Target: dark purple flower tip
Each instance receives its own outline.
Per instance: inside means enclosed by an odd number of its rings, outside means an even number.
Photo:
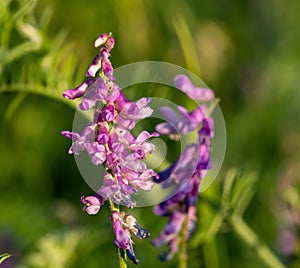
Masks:
[[[81,198],[81,203],[85,204],[84,205],[83,210],[87,212],[90,215],[94,215],[98,213],[104,201],[104,199],[99,195],[95,195],[97,196],[89,196],[85,197],[83,195]]]
[[[204,118],[202,122],[202,126],[200,130],[198,132],[199,136],[202,135],[212,138],[210,137],[213,137],[213,134],[214,122],[212,118]]]
[[[172,172],[178,163],[178,160],[177,160],[166,169],[162,171],[157,173],[158,177],[154,178],[153,178],[155,183],[161,183],[165,181],[165,180],[169,178],[172,173]]]
[[[139,262],[139,261],[136,257],[134,252],[132,244],[130,244],[130,248],[126,250],[127,256],[133,263],[137,265]]]
[[[106,33],[104,33],[99,36],[98,37],[95,41],[94,43],[94,47],[96,47],[96,48],[106,43],[108,39],[108,34]]]
[[[73,89],[68,90],[63,93],[63,97],[69,99],[73,99],[78,98],[82,96],[83,96],[90,86],[94,83],[94,79],[90,78],[91,79],[88,79],[80,85],[77,87]]]
[[[189,78],[185,75],[178,75],[174,77],[174,82],[177,88],[188,95],[191,98],[195,100],[204,101],[212,100],[214,99],[214,95],[213,91],[207,88],[201,88],[194,86]]]

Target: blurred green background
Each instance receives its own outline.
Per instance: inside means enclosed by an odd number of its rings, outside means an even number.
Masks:
[[[70,142],[60,135],[60,130],[71,129],[74,113],[74,106],[60,97],[63,91],[76,85],[84,79],[84,74],[96,51],[92,45],[95,38],[102,32],[112,32],[116,41],[111,60],[115,68],[136,61],[152,60],[169,62],[189,69],[199,75],[221,100],[221,105],[227,128],[227,152],[222,169],[213,185],[201,195],[199,207],[199,228],[190,246],[188,267],[268,267],[268,254],[261,257],[257,246],[252,244],[243,231],[237,228],[230,213],[237,207],[244,212],[243,218],[253,235],[273,252],[286,267],[299,267],[300,181],[300,141],[300,95],[299,91],[300,79],[300,2],[296,0],[236,1],[225,0],[215,1],[151,0],[74,1],[66,0],[14,1],[0,0],[0,192],[0,253],[10,252],[14,255],[2,265],[8,267],[117,267],[116,249],[113,245],[113,235],[109,220],[109,210],[106,206],[97,216],[91,217],[81,211],[80,196],[91,194],[91,190],[81,177],[73,157],[67,154]],[[177,260],[162,264],[156,257],[161,250],[154,249],[148,241],[135,241],[135,251],[140,262],[139,267],[177,267]],[[166,221],[153,215],[151,207],[135,209],[134,215],[141,220],[140,224],[151,230],[152,237],[158,236]],[[229,187],[229,208],[224,215],[219,213],[226,199],[226,187]],[[216,215],[222,215],[217,223]],[[227,183],[233,178],[233,184]]]

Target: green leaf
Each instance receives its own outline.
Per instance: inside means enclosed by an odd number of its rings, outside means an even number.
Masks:
[[[278,268],[283,268],[285,267],[281,262],[279,258],[269,249],[269,247],[262,242],[254,231],[247,224],[240,216],[233,214],[229,217],[229,222],[232,228],[234,233],[251,249],[254,251],[257,256],[267,267]]]
[[[258,176],[254,173],[250,173],[243,176],[236,181],[236,184],[232,193],[231,202],[231,207],[233,208],[234,212],[235,213],[242,216],[252,199],[255,193],[256,189],[256,183]]]
[[[5,254],[0,255],[0,265],[2,263],[7,259],[13,255],[8,253],[7,253],[3,253]]]
[[[186,63],[188,69],[197,74],[200,75],[200,65],[198,59],[198,57],[194,43],[194,41],[191,33],[185,19],[181,16],[174,20],[173,23],[174,27],[178,38],[180,42]]]

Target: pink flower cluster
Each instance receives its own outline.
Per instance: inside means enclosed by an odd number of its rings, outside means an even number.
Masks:
[[[110,53],[114,45],[114,38],[109,34],[102,34],[95,40],[95,47],[100,47],[100,51],[94,58],[86,73],[87,79],[80,85],[63,93],[64,97],[69,99],[82,98],[78,109],[85,110],[94,109],[94,115],[92,121],[85,127],[81,133],[66,131],[62,131],[63,135],[73,141],[68,153],[78,155],[84,151],[88,153],[93,164],[104,166],[105,170],[103,185],[94,196],[82,197],[83,209],[89,214],[93,215],[98,213],[105,200],[131,208],[135,207],[136,203],[132,196],[140,189],[150,191],[154,185],[152,178],[158,176],[153,170],[148,168],[143,161],[147,155],[152,153],[155,148],[153,144],[149,142],[149,138],[158,136],[160,134],[143,131],[136,137],[130,132],[135,126],[136,121],[150,116],[153,111],[149,106],[151,98],[142,98],[135,102],[128,100],[114,80],[113,69],[110,59]],[[112,225],[116,236],[115,245],[120,248],[125,249],[129,258],[137,263],[133,250],[130,232],[141,238],[149,237],[149,232],[138,226],[132,216],[125,216],[117,211],[112,211],[111,216]]]

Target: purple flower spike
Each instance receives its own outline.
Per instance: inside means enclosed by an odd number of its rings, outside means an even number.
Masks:
[[[189,78],[185,75],[179,75],[175,76],[174,80],[176,87],[186,94],[191,98],[195,100],[204,101],[214,100],[214,95],[213,91],[207,88],[201,88],[194,86]]]
[[[84,95],[85,93],[89,88],[95,81],[95,80],[91,78],[89,79],[88,79],[83,83],[77,87],[73,89],[68,90],[63,93],[63,97],[69,99],[73,99],[78,98]]]
[[[85,204],[84,205],[83,210],[87,212],[90,215],[94,215],[98,213],[104,201],[103,197],[99,196],[100,195],[96,195],[94,196],[88,196],[86,197],[82,196],[81,199],[81,203]]]
[[[86,73],[90,78],[76,88],[68,90],[63,94],[65,98],[73,99],[81,97],[81,101],[78,107],[82,110],[88,110],[94,108],[93,117],[81,133],[65,131],[61,134],[73,141],[68,153],[79,155],[86,149],[91,161],[95,165],[102,165],[105,171],[103,182],[94,196],[82,197],[81,201],[84,205],[83,210],[92,215],[97,214],[106,199],[112,204],[124,205],[131,209],[137,205],[132,195],[137,194],[139,190],[150,191],[154,185],[152,178],[159,177],[154,170],[148,168],[143,160],[154,151],[155,147],[148,139],[159,136],[157,132],[151,133],[143,130],[137,137],[130,132],[134,127],[137,121],[150,116],[153,111],[149,106],[151,98],[142,98],[135,102],[128,100],[114,80],[113,73],[113,67],[110,60],[110,54],[115,44],[114,37],[106,33],[99,36],[94,43],[95,47],[99,47],[99,53],[94,58]],[[149,231],[141,227],[133,216],[117,211],[113,211],[110,218],[115,235],[114,244],[119,248],[125,250],[128,257],[133,263],[138,264],[133,248],[133,243],[131,239],[132,234],[140,239],[144,239],[150,236]]]
[[[207,105],[201,104],[194,110],[190,112],[185,107],[177,106],[178,113],[169,107],[161,107],[160,110],[166,121],[156,126],[156,131],[163,135],[168,135],[170,139],[176,139],[180,135],[185,135],[192,131],[197,131],[198,136],[195,141],[187,146],[178,159],[165,170],[157,174],[157,179],[153,179],[154,182],[160,183],[163,188],[173,186],[175,186],[170,194],[168,199],[159,204],[154,207],[154,213],[161,216],[168,217],[169,221],[159,236],[153,240],[153,244],[158,247],[164,245],[168,245],[168,251],[164,253],[160,256],[162,260],[170,260],[178,250],[178,246],[182,238],[179,233],[183,232],[187,233],[185,239],[188,239],[195,229],[197,220],[196,213],[197,213],[196,204],[198,200],[199,190],[201,180],[212,166],[211,155],[211,141],[213,134],[214,122],[212,118],[207,116]],[[198,88],[193,85],[187,76],[183,75],[179,75],[175,77],[175,85],[190,97],[199,100],[213,100],[214,96],[212,91],[208,89]],[[183,225],[184,220],[188,223]]]

